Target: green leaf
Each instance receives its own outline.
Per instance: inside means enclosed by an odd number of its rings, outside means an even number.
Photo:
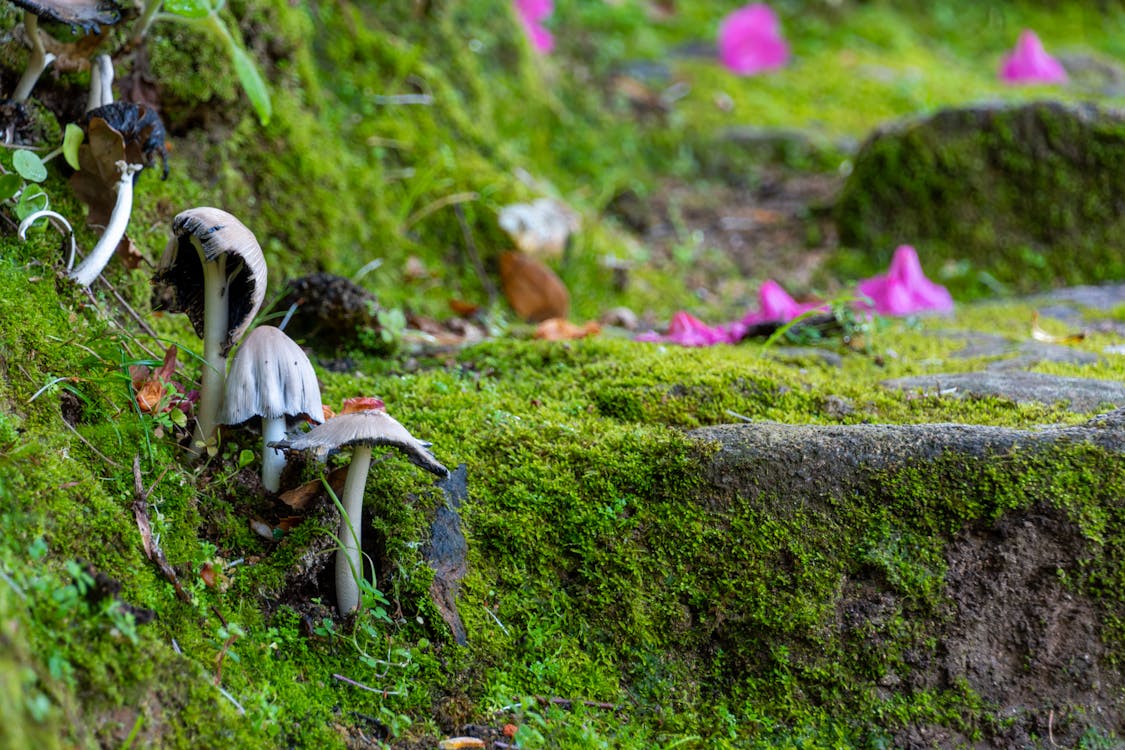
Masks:
[[[37,186],[28,186],[23,192],[14,210],[15,213],[21,222],[28,216],[37,211],[49,208],[49,200],[47,195],[42,189]]]
[[[40,157],[31,151],[25,150],[16,150],[13,155],[13,165],[16,171],[25,179],[34,182],[41,182],[47,178],[47,169]]]
[[[74,170],[80,170],[78,155],[79,148],[84,139],[84,133],[81,127],[73,122],[66,125],[62,147],[65,160]]]
[[[23,179],[18,175],[13,173],[9,174],[0,175],[0,201],[8,200],[16,194],[24,184]]]
[[[232,43],[230,49],[233,64],[239,79],[251,102],[254,107],[262,125],[268,124],[272,114],[272,108],[268,88],[256,66],[246,51]]]
[[[212,13],[213,6],[210,0],[166,0],[163,4],[163,9],[169,13],[186,18],[202,18]]]

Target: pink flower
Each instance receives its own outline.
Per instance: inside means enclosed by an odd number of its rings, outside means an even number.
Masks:
[[[1034,31],[1026,29],[1021,32],[1014,50],[1002,60],[1000,77],[1003,82],[1010,84],[1043,84],[1066,83],[1068,79],[1066,71],[1058,61],[1046,52],[1040,40]]]
[[[778,18],[769,6],[763,3],[754,3],[732,12],[721,22],[718,35],[718,47],[720,60],[725,67],[740,75],[751,75],[783,67],[789,59],[789,47],[782,35]]]
[[[542,54],[549,54],[554,48],[553,35],[541,24],[553,13],[553,0],[514,0],[517,15],[534,48]]]
[[[771,279],[764,282],[759,290],[759,311],[749,313],[738,322],[745,327],[764,322],[788,322],[810,310],[821,308],[827,311],[827,306],[810,303],[798,303],[776,282]]]
[[[860,293],[873,301],[873,308],[876,313],[888,315],[906,315],[925,311],[952,312],[953,302],[950,294],[944,287],[925,278],[916,250],[912,246],[903,245],[896,248],[887,274],[859,281],[857,288]],[[872,309],[871,305],[860,305],[866,309]]]
[[[635,339],[639,341],[673,343],[683,346],[708,346],[720,343],[731,343],[729,333],[724,326],[710,326],[683,310],[674,314],[670,322],[668,333],[664,336],[651,332],[639,335]]]

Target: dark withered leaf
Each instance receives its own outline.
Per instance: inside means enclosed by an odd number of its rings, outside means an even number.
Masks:
[[[86,116],[87,130],[94,119],[101,119],[123,136],[126,150],[126,162],[142,164],[146,167],[154,167],[157,157],[161,162],[163,179],[167,177],[168,169],[167,161],[166,130],[157,111],[145,105],[122,101],[116,101],[89,111]]]
[[[152,166],[159,156],[163,166],[163,175],[167,176],[166,148],[164,142],[164,127],[156,113],[142,106],[126,102],[116,102],[89,111],[85,125],[86,136],[78,152],[80,169],[71,176],[69,182],[76,195],[88,208],[87,223],[92,226],[106,226],[116,201],[116,187],[120,176],[117,161]]]

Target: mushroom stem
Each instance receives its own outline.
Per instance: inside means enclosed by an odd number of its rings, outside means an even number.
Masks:
[[[24,18],[24,26],[31,47],[30,56],[25,70],[12,96],[13,101],[23,102],[28,99],[32,90],[43,72],[55,58],[54,54],[46,52],[38,28],[38,17],[30,11],[25,11]]]
[[[279,489],[281,474],[286,464],[286,459],[284,451],[269,447],[269,444],[282,441],[286,438],[286,419],[284,415],[278,418],[263,418],[261,427],[263,444],[261,478],[263,486],[267,491],[276,493]]]
[[[94,282],[113,255],[125,234],[131,212],[133,196],[133,182],[135,173],[143,169],[143,165],[129,164],[119,160],[116,165],[120,172],[120,177],[117,187],[117,198],[108,223],[95,247],[85,259],[69,273],[69,277],[81,286],[88,287]]]
[[[113,102],[112,85],[114,78],[114,70],[110,56],[104,53],[96,56],[91,65],[91,75],[90,92],[88,97],[87,112]]]
[[[209,260],[197,238],[193,237],[192,242],[201,258],[204,280],[204,359],[194,440],[207,444],[213,436],[225,391],[226,369],[226,357],[223,344],[228,327],[229,313],[227,297],[226,255],[219,255],[215,260]]]
[[[344,511],[341,521],[339,536],[341,546],[336,555],[335,577],[338,607],[340,614],[348,614],[360,605],[359,579],[363,574],[361,546],[361,527],[363,498],[366,480],[372,457],[371,446],[357,445],[354,449],[341,498]]]

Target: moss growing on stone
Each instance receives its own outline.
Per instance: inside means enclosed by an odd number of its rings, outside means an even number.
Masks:
[[[997,106],[947,110],[926,119],[891,127],[873,136],[861,150],[835,210],[842,243],[861,252],[869,269],[885,267],[898,244],[914,244],[929,264],[968,264],[969,279],[953,279],[958,286],[984,271],[1018,292],[1119,277],[1125,270],[1125,263],[1117,249],[1124,228],[1116,206],[1120,194],[1125,123],[1117,113],[1090,105],[1072,106],[1043,102],[1012,107]],[[963,291],[980,293],[982,287],[969,283]]]

